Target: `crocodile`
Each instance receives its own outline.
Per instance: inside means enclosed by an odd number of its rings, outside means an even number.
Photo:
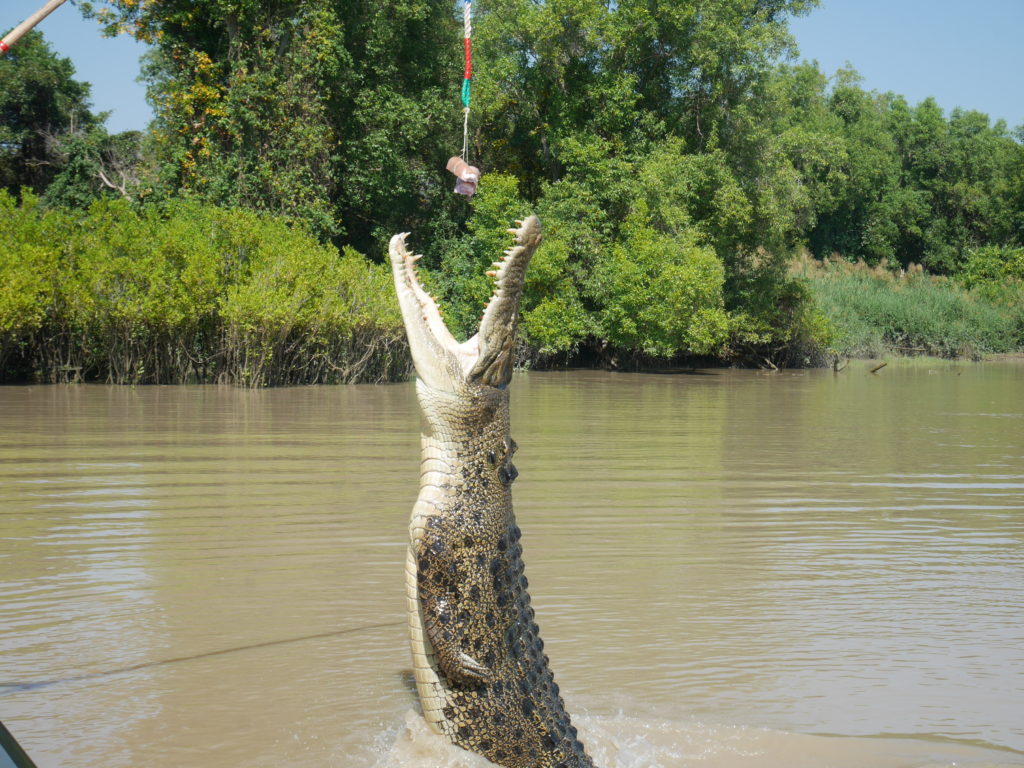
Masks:
[[[576,732],[552,674],[532,608],[522,558],[521,534],[513,513],[511,486],[518,474],[512,460],[517,447],[510,434],[508,386],[512,378],[515,337],[526,268],[541,239],[540,221],[533,215],[509,230],[516,240],[487,274],[494,279],[494,294],[486,304],[477,335],[460,344],[448,330],[434,299],[422,288],[416,273],[417,256],[407,251],[407,233],[393,236],[389,249],[394,280],[417,377],[416,390],[422,416],[420,491],[411,514],[406,580],[409,631],[417,690],[428,725],[453,743],[508,768],[594,768]]]

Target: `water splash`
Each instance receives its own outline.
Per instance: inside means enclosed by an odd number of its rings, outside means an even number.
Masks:
[[[694,721],[646,720],[620,713],[614,716],[583,715],[575,717],[582,739],[600,768],[824,768],[963,768],[1006,768],[1024,765],[1024,755],[1018,752],[936,738],[823,736]],[[382,733],[377,744],[378,757],[372,768],[494,768],[486,759],[453,746],[431,731],[418,712],[408,709],[396,725]]]

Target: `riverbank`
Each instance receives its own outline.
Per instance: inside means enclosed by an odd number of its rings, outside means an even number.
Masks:
[[[405,337],[388,269],[347,248],[337,251],[282,218],[185,202],[137,210],[123,201],[97,201],[86,214],[69,209],[45,208],[29,196],[19,204],[0,192],[0,213],[5,223],[6,246],[0,256],[0,382],[96,381],[119,384],[225,383],[253,387],[301,384],[398,381],[410,370]]]
[[[87,212],[45,207],[29,195],[19,203],[0,193],[8,246],[0,255],[0,383],[94,381],[121,384],[223,383],[249,387],[399,381],[410,376],[411,362],[388,268],[351,249],[321,243],[283,218],[186,202],[136,209],[122,201],[98,201]],[[702,367],[830,367],[837,360],[901,355],[972,359],[1024,352],[1024,280],[976,278],[974,285],[926,274],[917,266],[899,273],[838,260],[820,262],[804,254],[779,273],[751,271],[765,285],[682,301],[701,276],[663,266],[652,252],[644,272],[623,296],[582,288],[558,282],[573,266],[567,262],[552,265],[559,243],[549,240],[534,263],[539,284],[529,284],[523,314],[519,365],[539,369],[574,367],[630,371]],[[475,283],[443,285],[452,261],[422,271],[435,281],[446,314],[464,318],[463,331],[476,327]],[[459,268],[482,278],[473,260]],[[498,239],[482,249],[486,255],[501,247]],[[645,304],[654,310],[628,310]]]

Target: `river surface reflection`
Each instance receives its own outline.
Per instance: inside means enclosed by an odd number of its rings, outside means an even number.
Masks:
[[[588,747],[602,768],[709,766],[872,767],[1024,764],[1024,364],[955,364],[893,364],[872,376],[861,362],[841,373],[721,371],[650,375],[579,372],[517,374],[512,386],[513,434],[520,446],[515,499],[535,608],[556,677]],[[0,387],[0,717],[42,768],[212,766],[477,767],[486,762],[439,743],[417,717],[405,633],[403,571],[407,521],[418,483],[418,416],[412,384],[252,391],[212,387]]]

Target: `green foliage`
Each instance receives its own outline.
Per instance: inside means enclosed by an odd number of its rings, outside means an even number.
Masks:
[[[331,250],[307,240],[297,243],[261,242],[249,258],[244,279],[230,286],[218,305],[225,328],[227,366],[234,380],[251,385],[273,385],[330,381],[387,380],[403,373],[406,367],[400,322],[391,293],[390,274],[378,267],[372,267],[355,251],[347,248],[339,258]]]
[[[481,65],[475,86],[482,112],[479,144],[489,166],[512,172],[528,186],[528,196],[535,196],[542,181],[559,181],[566,168],[564,155],[572,140],[608,142],[614,152],[655,143],[669,134],[686,139],[693,148],[710,147],[714,136],[729,130],[730,113],[748,97],[751,85],[763,77],[773,59],[792,48],[784,21],[788,15],[804,13],[816,4],[811,0],[720,0],[714,3],[581,0],[497,0],[482,4],[475,27]]]
[[[237,209],[221,209],[190,202],[172,204],[162,212],[151,206],[137,212],[127,201],[95,201],[85,216],[68,210],[45,209],[30,195],[20,207],[4,192],[0,205],[11,245],[0,265],[0,356],[6,357],[5,377],[28,375],[48,381],[77,377],[127,383],[221,381],[252,385],[392,379],[407,369],[400,318],[385,268],[372,265],[350,248],[341,254],[277,220]]]
[[[514,177],[501,174],[489,174],[482,179],[479,194],[473,199],[473,214],[467,223],[468,235],[443,241],[439,269],[432,277],[426,276],[428,285],[434,287],[443,299],[445,318],[451,331],[458,337],[464,339],[476,333],[483,307],[491,296],[493,282],[485,273],[509,246],[511,239],[507,231],[514,220],[524,218],[527,214],[528,208],[518,195],[517,183]]]
[[[46,312],[48,281],[45,270],[48,264],[48,248],[45,240],[36,237],[37,232],[26,232],[26,227],[20,226],[23,213],[18,209],[12,196],[5,191],[0,190],[0,222],[4,222],[7,238],[6,246],[0,250],[0,352],[0,371],[11,357],[21,354],[27,343],[42,325]],[[24,211],[37,208],[38,200],[27,190],[24,196]]]
[[[754,206],[729,166],[727,157],[719,150],[689,155],[680,140],[669,140],[641,160],[637,173],[637,185],[652,219],[652,224],[660,231],[674,235],[681,234],[692,228],[724,258],[729,258],[739,244],[748,239],[748,231],[754,216]]]
[[[131,143],[131,134],[110,137],[100,126],[86,132],[80,131],[66,133],[53,142],[53,155],[56,172],[43,193],[43,200],[48,205],[85,209],[99,197],[114,197],[118,192],[125,197],[129,196],[127,179],[122,178],[107,185],[103,180],[106,171],[110,170],[105,161],[113,159],[117,151],[115,147],[120,143]],[[112,185],[119,182],[122,189],[116,189]]]
[[[106,114],[95,115],[89,110],[90,85],[74,79],[74,68],[70,60],[56,55],[38,32],[31,32],[0,60],[0,82],[5,83],[0,93],[0,187],[17,196],[23,188],[43,196],[46,205],[85,208],[98,197],[133,197],[138,191],[137,167],[141,161],[141,136],[136,131],[110,136],[103,126]]]
[[[1011,335],[1018,347],[1024,346],[1024,247],[987,246],[971,251],[957,278],[961,284],[997,307],[1001,313],[1007,317],[1015,330]]]
[[[345,248],[381,256],[393,233],[410,230],[426,257],[422,273],[457,336],[472,335],[492,285],[483,273],[507,245],[510,221],[536,211],[544,223],[545,241],[534,257],[521,308],[527,357],[534,361],[671,359],[704,354],[755,365],[816,364],[833,347],[854,348],[853,338],[947,351],[996,348],[987,337],[974,339],[946,314],[959,306],[981,329],[1010,319],[1008,338],[1019,339],[1019,255],[1024,247],[1024,143],[984,115],[864,90],[857,72],[842,69],[829,79],[815,64],[795,64],[786,19],[812,10],[816,0],[616,0],[490,0],[475,7],[473,107],[468,157],[484,171],[479,194],[470,201],[452,194],[444,161],[461,146],[461,22],[450,0],[283,0],[269,4],[250,0],[108,0],[84,6],[113,32],[127,31],[153,46],[145,67],[156,115],[150,137],[109,137],[83,110],[88,92],[38,38],[24,51],[7,103],[23,123],[0,123],[0,174],[12,194],[26,181],[43,196],[32,200],[21,248],[43,263],[35,274],[7,261],[5,355],[41,372],[80,359],[89,374],[141,381],[170,376],[266,383],[351,377],[337,361],[357,356],[347,339],[381,340],[385,361],[393,347],[388,309],[370,302],[376,271],[357,278],[362,262]],[[833,294],[789,270],[789,255],[805,246],[819,259],[841,258],[894,269],[918,264],[961,281],[899,287],[900,309],[860,309],[852,277]],[[11,136],[38,137],[47,119],[65,127],[49,133],[46,179],[33,179]],[[298,229],[341,247],[344,256],[328,261],[314,241],[288,241]],[[158,203],[162,209],[106,204],[79,214],[98,196]],[[46,332],[53,332],[49,363],[24,356]],[[205,249],[245,256],[221,263]],[[57,311],[33,311],[44,294]],[[65,237],[60,264],[47,253]],[[940,327],[952,334],[945,348],[933,334]],[[246,218],[241,209],[271,214],[278,219]],[[39,107],[26,95],[34,88],[44,95]],[[195,201],[236,211],[229,217]],[[87,225],[68,236],[76,216]],[[842,312],[829,296],[852,302]]]
[[[523,302],[524,308],[522,315],[525,341],[541,358],[573,354],[592,331],[593,321],[583,304],[574,276],[567,243],[550,235],[534,256],[528,274]]]
[[[822,365],[833,341],[834,329],[827,316],[822,311],[805,281],[790,274],[785,262],[762,251],[738,254],[734,268],[735,277],[726,296],[727,305],[732,307],[730,314],[730,336],[725,356],[743,364],[772,367]]]
[[[835,262],[825,267],[808,266],[809,284],[817,300],[836,329],[835,349],[839,354],[851,356],[880,356],[888,351],[909,354],[925,354],[949,357],[961,356],[976,357],[985,354],[1015,351],[1024,345],[1024,314],[1019,307],[993,302],[980,292],[968,290],[951,279],[926,275],[917,267],[900,276],[879,268]],[[1018,298],[1024,298],[1024,292],[1018,292]]]
[[[39,32],[33,31],[25,35],[11,51],[0,58],[0,147],[0,187],[16,195],[23,186],[41,194],[58,174],[61,164],[56,146],[64,134],[86,134],[99,127],[101,120],[92,114],[89,108],[90,85],[74,80],[74,68],[70,60],[56,55]]]
[[[1012,139],[1002,121],[992,124],[985,114],[955,110],[947,119],[932,98],[912,108],[899,96],[862,91],[855,72],[840,71],[830,93],[821,85],[814,101],[827,104],[833,116],[832,134],[842,150],[835,171],[806,236],[811,249],[819,258],[838,252],[851,259],[864,258],[868,263],[923,264],[935,273],[953,274],[959,271],[968,252],[984,243],[1019,244],[1021,235],[1010,190],[1020,177],[1024,149]]]
[[[394,230],[419,228],[430,209],[427,198],[440,198],[444,161],[455,143],[456,125],[444,90],[457,78],[457,28],[450,3],[397,0],[384,4],[345,0],[289,0],[267,4],[249,0],[171,0],[159,3],[114,0],[89,6],[86,11],[99,16],[112,34],[124,30],[155,46],[147,67],[151,99],[156,107],[155,135],[163,194],[188,193],[218,204],[264,210],[299,219],[322,237],[331,236],[362,248],[380,246]]]
[[[959,276],[960,280],[969,288],[975,286],[995,284],[1004,285],[1008,282],[1024,282],[1024,247],[1011,247],[987,246],[970,251]]]
[[[603,337],[616,348],[636,350],[653,357],[671,358],[679,354],[710,355],[718,351],[725,339],[728,323],[722,299],[724,267],[711,248],[699,245],[695,232],[684,232],[673,236],[656,231],[641,206],[625,223],[623,241],[614,245],[599,265],[593,281],[601,307],[597,318]]]
[[[583,343],[650,357],[670,358],[682,355],[710,355],[718,351],[725,340],[729,323],[723,304],[724,265],[709,243],[713,236],[690,224],[688,210],[672,208],[666,201],[674,195],[701,198],[683,179],[671,178],[672,183],[660,183],[654,168],[673,158],[663,153],[638,167],[620,160],[586,164],[587,175],[577,181],[563,180],[547,188],[541,212],[546,239],[533,258],[523,301],[523,320],[526,342],[541,358],[572,353]],[[484,177],[464,237],[448,240],[437,270],[424,278],[446,296],[445,312],[449,325],[464,336],[474,332],[479,319],[479,308],[490,296],[491,282],[483,273],[509,242],[507,223],[525,210],[514,176],[491,173]],[[709,229],[729,220],[730,208],[726,204],[709,206],[718,215],[709,224]],[[628,212],[624,223],[616,228],[608,219],[607,211],[615,205]],[[637,188],[628,181],[639,172],[649,176],[649,183]],[[659,205],[656,216],[651,214],[648,196]],[[728,189],[720,199],[728,201]]]

